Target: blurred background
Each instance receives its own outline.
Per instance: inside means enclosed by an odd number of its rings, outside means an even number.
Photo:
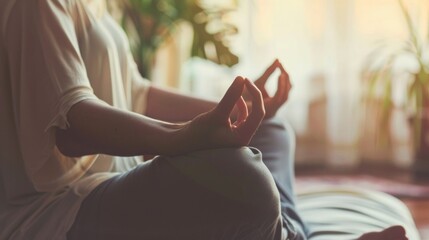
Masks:
[[[296,135],[296,192],[308,189],[320,189],[326,186],[346,186],[383,191],[400,198],[410,209],[422,238],[429,239],[429,51],[429,0],[142,0],[112,1],[111,11],[127,32],[135,59],[142,75],[157,85],[176,89],[183,93],[219,101],[235,76],[240,75],[255,80],[277,58],[281,61],[290,75],[293,87],[289,100],[277,116],[293,127]],[[267,84],[273,94],[279,73],[275,73]]]
[[[138,0],[129,0],[112,7],[114,13],[128,33],[136,60],[143,75],[157,85],[175,88],[185,93],[206,98],[219,99],[237,74],[255,79],[278,57],[291,76],[293,88],[288,102],[278,116],[291,124],[297,136],[297,164],[303,166],[325,166],[339,168],[354,168],[367,163],[383,165],[387,164],[406,169],[415,165],[416,153],[425,148],[426,137],[425,102],[429,81],[426,65],[427,53],[429,0],[249,0],[166,0],[162,1]],[[271,89],[275,88],[277,75],[269,83]]]

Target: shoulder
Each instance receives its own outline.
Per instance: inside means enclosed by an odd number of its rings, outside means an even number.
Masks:
[[[18,31],[17,28],[21,31],[27,31],[43,33],[45,31],[51,31],[56,28],[65,26],[73,28],[76,23],[76,19],[78,18],[77,9],[80,8],[79,0],[0,0],[0,37],[5,41],[10,32],[14,32]]]
[[[69,14],[73,9],[77,7],[78,0],[0,0],[0,22],[4,23],[8,22],[11,16],[19,18],[26,19],[35,20],[34,17],[42,17],[46,14]]]
[[[80,0],[12,0],[18,2],[22,2],[24,6],[21,10],[27,12],[25,14],[39,16],[37,17],[42,18],[46,15],[67,16],[73,17],[76,11],[80,6]]]

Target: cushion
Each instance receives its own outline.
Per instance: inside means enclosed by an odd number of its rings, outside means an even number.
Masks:
[[[356,239],[364,233],[372,231],[379,231],[393,225],[401,225],[406,229],[408,238],[415,240],[421,240],[411,214],[406,205],[396,198],[390,195],[380,192],[371,190],[347,187],[327,187],[322,189],[305,191],[298,194],[297,205],[298,210],[302,215],[303,220],[308,224],[310,232],[309,240],[341,240]]]

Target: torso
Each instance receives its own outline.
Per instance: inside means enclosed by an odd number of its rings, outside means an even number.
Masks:
[[[101,156],[102,160],[98,159],[84,178],[77,180],[61,190],[61,194],[54,192],[38,192],[34,187],[30,179],[25,179],[26,173],[24,162],[29,161],[38,161],[38,158],[30,158],[24,159],[20,154],[19,136],[15,131],[15,116],[11,106],[15,104],[13,94],[8,90],[13,82],[7,72],[8,67],[7,56],[2,39],[0,39],[0,150],[0,171],[7,170],[1,166],[7,166],[8,175],[10,179],[0,175],[0,227],[0,238],[6,234],[25,234],[19,229],[28,229],[28,234],[33,230],[46,238],[37,239],[50,239],[49,234],[52,234],[52,226],[46,226],[51,223],[59,229],[67,229],[67,225],[78,209],[80,201],[93,188],[102,181],[100,174],[109,175],[111,171],[121,171],[134,167],[140,160],[136,158],[122,159],[120,161],[125,167],[120,170],[115,167],[117,159],[106,156]],[[75,19],[82,31],[76,33],[78,39],[81,56],[84,62],[91,85],[97,97],[106,102],[118,108],[130,110],[131,80],[132,70],[127,39],[120,27],[112,18],[106,10],[105,0],[57,0],[71,7],[72,14],[77,14]],[[2,32],[7,25],[7,8],[17,2],[24,6],[26,0],[0,0],[0,25]],[[8,209],[3,209],[2,203],[6,198],[3,194],[7,192],[12,207]],[[68,163],[67,167],[72,165],[78,160],[74,159],[69,160],[63,159]],[[50,1],[48,0],[36,0],[31,4],[35,5],[37,1]],[[2,180],[6,189],[1,188],[3,184]],[[1,32],[0,37],[4,37]],[[56,213],[55,217],[51,213]],[[54,159],[55,155],[50,157]],[[78,183],[82,180],[82,184]]]

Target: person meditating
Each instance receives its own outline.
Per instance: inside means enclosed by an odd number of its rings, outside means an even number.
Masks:
[[[92,239],[148,239],[224,240],[245,239],[253,240],[307,239],[308,230],[295,207],[293,157],[290,150],[289,127],[275,119],[276,112],[287,100],[291,86],[287,72],[277,59],[255,83],[246,78],[237,77],[219,103],[189,97],[155,87],[141,77],[132,58],[126,36],[106,10],[104,0],[0,0],[0,166],[1,170],[0,201],[6,205],[0,211],[0,240],[59,239],[79,240]],[[396,226],[377,233],[364,234],[360,239],[375,239],[398,240],[406,239],[404,228]],[[277,69],[281,71],[275,96],[268,96],[264,86],[270,75]],[[152,155],[157,157],[142,160],[144,155]]]

